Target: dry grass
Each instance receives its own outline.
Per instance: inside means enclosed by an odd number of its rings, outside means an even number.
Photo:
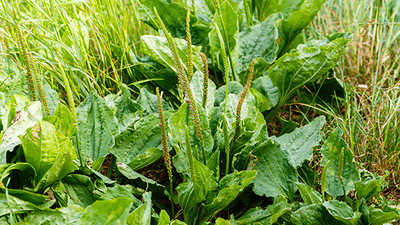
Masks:
[[[396,9],[390,8],[389,1],[383,1],[381,5],[372,0],[360,1],[350,1],[346,0],[334,1],[328,0],[313,24],[313,28],[321,35],[337,32],[350,32],[355,34],[351,42],[337,72],[337,77],[346,83],[347,95],[342,112],[334,114],[340,119],[331,118],[335,123],[342,127],[345,133],[344,137],[348,142],[360,165],[372,172],[383,175],[387,169],[390,175],[387,180],[392,188],[398,188],[400,184],[399,164],[400,144],[400,84],[399,79],[400,37],[400,21],[396,17]]]

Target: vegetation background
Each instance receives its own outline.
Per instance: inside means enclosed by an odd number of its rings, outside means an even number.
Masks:
[[[305,37],[319,37],[336,32],[352,32],[354,36],[335,72],[342,81],[346,91],[344,97],[338,98],[335,104],[322,104],[318,101],[312,101],[307,104],[299,104],[295,98],[291,104],[285,107],[280,115],[301,123],[314,117],[316,113],[328,115],[330,127],[326,128],[327,133],[337,126],[343,129],[345,138],[354,154],[359,165],[369,171],[382,175],[388,170],[390,175],[387,179],[387,194],[390,199],[397,202],[400,198],[398,188],[400,184],[399,163],[400,145],[400,64],[400,0],[327,0],[311,26],[303,32]],[[139,19],[139,4],[134,0],[90,0],[91,4],[82,4],[80,0],[62,1],[64,5],[63,10],[51,5],[56,1],[48,1],[49,6],[40,5],[39,1],[26,1],[18,4],[13,0],[1,0],[0,12],[0,54],[7,54],[13,60],[21,62],[18,47],[8,48],[10,46],[18,46],[16,31],[7,24],[10,20],[18,18],[21,34],[31,52],[38,71],[44,75],[49,85],[59,93],[62,100],[67,100],[62,75],[66,74],[72,89],[74,98],[77,104],[86,98],[92,85],[102,96],[118,92],[122,83],[126,83],[133,94],[138,94],[139,89],[145,86],[154,91],[155,86],[169,86],[168,80],[160,81],[160,75],[143,70],[141,63],[136,61],[135,56],[142,56],[139,48],[141,35],[157,33]],[[6,67],[1,69],[0,76],[5,76]],[[173,98],[173,93],[166,93],[165,98]],[[0,86],[8,84],[6,80]],[[96,32],[89,33],[89,29]]]

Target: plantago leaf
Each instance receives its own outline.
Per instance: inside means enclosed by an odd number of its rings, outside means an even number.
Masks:
[[[124,197],[114,198],[116,199],[97,201],[92,204],[86,208],[81,218],[77,224],[109,224],[111,225],[124,224],[127,218],[132,204],[132,200],[128,198]]]
[[[51,123],[44,121],[38,121],[35,126],[27,130],[27,133],[24,137],[20,136],[26,161],[32,165],[35,169],[37,174],[35,178],[36,184],[35,191],[40,192],[73,171],[77,170],[77,166],[71,161],[77,158],[72,142],[59,131],[58,132]]]
[[[77,224],[84,212],[84,208],[80,206],[76,205],[71,205],[71,206],[60,208],[53,210],[48,209],[41,211],[35,211],[31,213],[30,213],[24,218],[23,222],[27,223],[31,222],[33,224],[53,224],[62,225]]]
[[[387,207],[387,206],[382,209],[375,208],[371,206],[369,208],[369,221],[367,221],[371,224],[383,224],[400,218],[399,212],[398,209],[394,208]]]
[[[250,209],[243,215],[238,219],[236,221],[238,225],[243,224],[253,224],[257,222],[259,222],[263,224],[274,224],[280,216],[291,210],[291,206],[287,203],[287,199],[283,196],[282,195],[278,195],[274,200],[274,204],[270,205],[264,210],[259,207]]]
[[[308,205],[315,204],[319,204],[323,203],[322,196],[317,191],[305,184],[301,183],[296,183],[297,186],[300,192],[300,194],[305,204],[306,203]]]
[[[198,106],[202,104],[203,96],[203,88],[204,90],[203,84],[204,76],[202,72],[200,71],[196,71],[193,76],[190,85],[194,98]],[[216,88],[215,84],[209,79],[208,86],[206,110],[209,115],[214,107],[214,105]]]
[[[273,63],[277,56],[279,48],[277,40],[279,37],[278,30],[278,26],[280,25],[282,17],[280,14],[273,14],[261,23],[253,26],[244,28],[239,34],[239,38],[240,42],[238,52],[239,50],[239,54],[238,63],[235,69],[238,74],[247,70],[247,68],[254,59],[258,58],[264,61],[266,65]]]
[[[341,137],[343,133],[340,128],[336,128],[336,129],[332,131],[328,138],[322,146],[321,151],[323,158],[321,164],[323,165],[329,160],[330,162],[326,174],[326,192],[331,195],[335,197],[340,196],[346,194],[352,190],[354,190],[354,182],[358,181],[360,180],[359,175],[353,155],[346,142]],[[339,162],[339,156],[342,149],[344,150],[343,169],[341,175],[344,181],[346,193],[343,193],[343,188],[341,183],[338,178]]]
[[[76,111],[77,112],[78,128],[78,145],[84,161],[84,164],[89,158],[94,161],[98,160],[103,161],[109,150],[115,144],[114,135],[119,132],[116,118],[115,118],[113,113],[104,100],[94,91],[79,105]]]
[[[143,116],[150,114],[158,113],[158,103],[157,96],[151,93],[145,88],[141,88],[140,90],[140,94],[137,100],[138,104],[140,104],[143,108],[146,113]],[[168,111],[170,108],[168,104],[162,98],[162,104],[164,111]]]
[[[289,224],[304,225],[311,225],[309,224],[318,225],[324,225],[341,224],[334,217],[329,214],[329,213],[322,204],[312,204],[301,208],[294,212],[290,215]]]
[[[315,119],[310,123],[306,125],[295,129],[292,133],[284,134],[275,140],[280,144],[282,148],[287,150],[290,156],[290,164],[296,168],[300,167],[305,160],[311,160],[313,153],[312,148],[318,145],[321,140],[320,130],[325,123],[325,118],[326,117],[322,116]]]
[[[137,169],[153,162],[159,158],[163,154],[160,153],[161,143],[161,131],[159,125],[159,121],[158,116],[154,114],[150,114],[140,119],[136,122],[132,124],[119,134],[115,136],[115,145],[110,149],[110,153],[114,154],[116,157],[118,162],[121,162],[133,168]],[[138,159],[144,159],[145,156],[147,162],[139,162]],[[167,112],[164,113],[167,120],[170,114]]]
[[[349,206],[344,202],[340,202],[336,200],[331,200],[333,201],[328,201],[323,203],[324,206],[327,210],[333,217],[339,221],[340,221],[347,225],[356,225],[361,216],[361,212],[353,212],[352,208]]]
[[[132,212],[133,213],[130,213],[126,221],[126,225],[144,225],[151,224],[152,203],[151,200],[151,192],[147,192],[143,194],[144,204],[143,204]]]
[[[257,176],[252,182],[254,185],[253,190],[256,194],[261,196],[264,195],[268,197],[275,197],[280,194],[286,197],[291,201],[294,199],[294,195],[297,189],[296,183],[298,179],[298,175],[296,170],[289,162],[290,157],[286,150],[282,149],[279,144],[275,144],[270,139],[254,149],[252,154],[257,157],[258,162],[255,164],[254,168],[257,172]]]
[[[12,124],[5,132],[1,140],[0,147],[0,164],[6,163],[6,155],[8,151],[13,151],[14,147],[18,146],[21,142],[19,135],[23,135],[26,133],[27,129],[35,125],[37,121],[41,120],[42,116],[41,103],[37,101],[36,102],[32,102],[16,113],[14,118],[11,123]]]
[[[387,175],[385,176],[383,176],[379,179],[374,179],[366,181],[358,181],[354,182],[354,185],[358,195],[366,200],[370,199],[370,198],[375,196],[379,194],[383,191],[383,182],[384,182]]]
[[[140,42],[141,51],[143,52],[157,62],[166,67],[176,72],[173,60],[171,51],[166,38],[149,35],[142,35],[141,38],[141,44]],[[186,69],[187,61],[187,47],[186,40],[174,38],[173,40],[178,52],[179,57],[184,68]],[[192,45],[193,57],[193,64],[196,69],[202,71],[202,65],[200,57],[198,54],[200,51],[201,47]]]
[[[254,179],[256,175],[256,171],[242,171],[238,172],[236,171],[223,177],[220,182],[218,188],[219,190],[217,196],[210,201],[208,200],[201,209],[199,216],[200,224],[207,221],[213,217],[220,211],[230,204],[238,195],[244,188],[248,186],[250,182]]]
[[[328,70],[333,67],[342,56],[346,46],[352,36],[348,35],[338,35],[329,40],[323,41],[315,43],[316,42],[310,42],[303,45],[299,45],[297,49],[283,56],[277,60],[275,62],[268,70],[268,75],[273,83],[279,90],[281,98],[279,104],[283,104],[285,102],[292,96],[293,92],[307,82],[312,82],[321,76],[327,73]]]

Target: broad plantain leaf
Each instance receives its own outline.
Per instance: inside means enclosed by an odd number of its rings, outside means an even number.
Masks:
[[[384,176],[383,176],[379,179],[374,179],[366,181],[358,181],[354,182],[354,184],[356,191],[360,198],[364,198],[365,200],[369,200],[370,198],[375,196],[379,194],[383,191],[383,184],[387,175],[386,175]]]
[[[41,211],[37,211],[30,213],[25,217],[23,221],[26,222],[30,222],[37,225],[53,224],[60,225],[64,225],[77,224],[84,212],[84,208],[80,206],[76,205],[71,205],[71,206],[60,208],[53,210],[48,209]]]
[[[161,131],[159,125],[159,120],[158,116],[154,114],[150,114],[140,119],[136,122],[132,124],[119,134],[115,136],[115,145],[110,149],[110,153],[116,156],[118,162],[121,162],[129,166],[138,168],[148,163],[145,162],[141,165],[138,160],[143,158],[145,155],[147,159],[151,163],[159,158],[160,155],[158,150],[152,148],[161,148]],[[167,112],[165,112],[165,118],[168,119],[170,114]],[[153,153],[156,155],[149,155],[149,153]],[[140,157],[137,159],[135,158]]]
[[[72,174],[65,177],[60,181],[54,184],[51,188],[58,203],[62,206],[75,205],[79,205],[85,208],[100,198],[93,193],[94,189],[94,186],[89,177],[79,174]]]
[[[127,218],[132,204],[132,200],[128,198],[124,197],[120,197],[115,199],[107,200],[103,200],[94,202],[94,203],[86,208],[81,218],[77,224],[82,224],[115,225],[124,224]]]
[[[55,108],[54,116],[57,117],[60,124],[60,126],[59,131],[65,135],[66,136],[70,138],[76,133],[76,129],[74,125],[73,124],[73,119],[72,115],[70,111],[64,104],[60,103],[59,103],[56,109]]]
[[[257,222],[267,225],[268,224],[274,224],[278,219],[281,216],[287,212],[291,210],[291,205],[287,203],[287,199],[283,196],[282,195],[278,195],[274,200],[274,204],[270,205],[264,210],[259,207],[250,209],[243,215],[238,219],[236,221],[238,225],[243,224],[253,224]]]
[[[158,101],[157,96],[151,93],[145,88],[141,88],[140,91],[140,95],[138,96],[137,103],[141,105],[146,113],[143,116],[150,114],[158,113]],[[165,112],[166,111],[170,109],[170,108],[168,104],[162,99],[162,106]]]
[[[252,153],[258,160],[254,167],[258,174],[252,182],[254,185],[253,190],[256,194],[261,196],[264,195],[268,197],[275,197],[280,194],[292,201],[294,200],[294,195],[297,189],[296,183],[298,179],[298,174],[295,168],[289,162],[290,157],[287,151],[281,148],[278,143],[274,143],[269,139],[254,149]]]
[[[321,76],[327,73],[327,71],[335,65],[342,55],[348,42],[350,41],[351,35],[337,35],[335,39],[322,41],[317,43],[311,42],[298,46],[297,49],[283,56],[277,60],[275,62],[268,70],[268,75],[274,85],[279,89],[280,97],[279,106],[286,102],[292,95],[294,91],[306,83],[314,81]]]
[[[345,202],[340,202],[336,200],[331,200],[333,201],[328,201],[323,203],[323,205],[332,216],[339,221],[340,221],[347,225],[356,225],[361,216],[361,212],[353,212],[352,208],[348,206]]]
[[[323,165],[329,160],[330,162],[327,170],[326,183],[326,192],[331,195],[335,197],[343,195],[348,193],[352,190],[354,190],[354,182],[358,181],[360,180],[359,175],[353,155],[346,142],[341,137],[343,133],[340,128],[336,128],[336,129],[332,131],[328,138],[322,146],[321,151],[323,158],[321,164]],[[343,169],[341,175],[344,181],[346,193],[343,193],[343,188],[338,176],[340,156],[342,149],[344,150]]]
[[[78,146],[83,157],[84,163],[89,159],[94,161],[99,160],[101,164],[108,152],[115,142],[113,134],[117,134],[118,130],[117,119],[115,118],[113,113],[104,100],[92,89],[92,92],[79,106],[76,111],[77,112],[78,128]]]
[[[320,130],[325,123],[325,118],[326,117],[322,116],[315,119],[310,123],[306,125],[295,129],[292,133],[284,134],[275,140],[280,144],[282,149],[286,149],[289,154],[290,160],[291,165],[296,168],[300,167],[305,160],[311,160],[313,153],[313,147],[318,145],[321,140]]]
[[[242,171],[238,172],[236,171],[223,177],[219,183],[218,190],[218,195],[210,201],[208,199],[205,205],[203,203],[199,215],[199,224],[203,224],[205,222],[209,220],[213,217],[220,211],[230,204],[238,195],[238,194],[244,190],[256,176],[256,171]]]
[[[195,100],[197,104],[198,105],[202,105],[203,98],[204,82],[203,84],[204,78],[204,76],[202,72],[198,71],[196,71],[193,76],[190,85]],[[208,83],[206,108],[207,114],[210,114],[214,106],[216,88],[215,84],[209,79]]]
[[[268,110],[275,106],[278,103],[279,99],[279,91],[277,87],[275,87],[271,80],[268,76],[264,76],[266,77],[260,77],[253,81],[252,88],[256,90],[265,97],[265,100],[261,103],[259,104],[263,106],[264,107],[257,107],[259,108],[261,112]],[[257,96],[255,96],[256,98],[256,102],[257,100]],[[258,97],[261,98],[263,97]]]
[[[369,209],[369,221],[367,221],[371,224],[384,224],[400,218],[399,212],[397,208],[384,207],[382,211],[382,209],[375,208],[372,206],[370,206]]]
[[[0,147],[0,164],[6,164],[6,155],[8,151],[13,151],[14,147],[18,146],[21,142],[19,135],[24,135],[27,129],[35,125],[37,121],[41,120],[42,118],[41,103],[37,101],[38,102],[31,102],[21,110],[16,113],[14,118],[11,123],[11,125],[5,132],[1,140]]]
[[[34,167],[36,172],[35,182],[36,182],[35,192],[42,192],[47,187],[51,185],[55,182],[61,179],[68,174],[78,169],[72,160],[76,159],[76,154],[72,142],[59,131],[58,132],[51,123],[44,121],[38,121],[33,127],[28,129],[25,136],[19,136],[21,140],[26,161]]]
[[[301,196],[305,204],[309,205],[316,204],[322,204],[323,202],[321,194],[317,192],[317,191],[305,184],[301,183],[296,183],[297,186]]]
[[[151,58],[165,67],[170,69],[176,72],[170,48],[166,38],[149,35],[142,35],[140,44],[142,52],[151,57]],[[187,45],[185,39],[180,39],[174,38],[173,41],[177,48],[178,54],[181,61],[183,67],[186,69],[187,61]],[[197,46],[192,46],[193,56],[193,63],[194,67],[198,70],[202,70],[202,65],[201,60],[199,54],[201,47]]]
[[[288,220],[289,224],[304,225],[325,225],[340,224],[333,216],[329,214],[329,213],[322,204],[314,204],[306,206],[305,206],[292,213],[291,213],[289,218],[285,218],[286,222]]]
[[[143,196],[144,204],[143,204],[132,212],[133,213],[130,213],[126,221],[126,225],[144,225],[151,224],[152,205],[151,198],[151,192],[147,192],[143,194]]]
[[[273,63],[277,56],[279,48],[277,41],[279,37],[278,25],[280,25],[282,17],[280,14],[273,14],[261,23],[244,29],[239,33],[239,38],[240,42],[238,52],[239,50],[239,54],[238,63],[235,69],[237,74],[239,74],[247,70],[247,68],[254,59],[258,58],[260,59],[256,62],[263,61],[265,65],[269,65]],[[241,79],[241,81],[245,82],[245,79]]]

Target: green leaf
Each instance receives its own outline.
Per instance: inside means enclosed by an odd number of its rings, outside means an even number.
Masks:
[[[36,205],[32,203],[25,201],[10,195],[6,196],[8,195],[5,193],[0,193],[0,217],[7,215],[8,215],[12,212],[10,211],[11,209],[14,214],[18,214],[27,213],[34,211],[42,210],[48,207],[49,207],[47,203],[45,203],[42,205]]]
[[[266,105],[263,107],[259,108],[261,112],[268,110],[275,106],[278,103],[279,99],[279,92],[278,88],[274,86],[274,85],[269,77],[260,77],[253,81],[252,88],[256,90],[266,98],[266,100],[264,100],[262,105]],[[257,100],[257,95],[256,98]]]
[[[312,204],[301,208],[291,214],[288,222],[291,224],[302,225],[326,225],[339,224],[339,222],[332,216],[329,213],[322,204]]]
[[[165,67],[170,69],[176,72],[170,48],[166,38],[149,35],[141,35],[140,47],[142,52],[150,57]],[[183,66],[186,70],[187,60],[187,47],[186,40],[174,38],[173,40],[178,52],[179,57]],[[201,48],[200,46],[196,46],[192,45],[193,57],[193,64],[196,69],[202,71],[202,65],[200,57],[198,53],[200,52]]]
[[[224,85],[218,88],[215,94],[215,101],[214,105],[216,106],[220,106],[222,102],[224,102],[226,95],[228,94],[241,95],[239,94],[243,91],[243,87],[239,82],[235,81],[231,81],[228,85],[228,93],[226,93],[226,85]]]
[[[141,105],[147,114],[143,115],[144,116],[148,114],[157,114],[158,112],[158,100],[156,95],[152,94],[145,88],[141,88],[140,90],[140,94],[137,100],[137,103]],[[169,105],[162,99],[163,104],[162,104],[164,112],[170,109]]]
[[[55,201],[49,199],[49,196],[40,194],[32,193],[34,192],[29,191],[14,189],[8,189],[1,187],[0,188],[0,193],[4,193],[8,192],[8,194],[18,198],[25,201],[32,203],[39,206],[40,205],[48,205],[48,207],[52,206],[53,205]]]
[[[76,174],[72,174],[65,177],[60,181],[53,185],[51,188],[58,203],[62,206],[74,205],[79,205],[85,208],[90,205],[94,202],[100,198],[93,193],[94,189],[94,186],[89,177],[84,175]]]
[[[121,197],[109,200],[96,201],[91,205],[87,207],[78,224],[90,224],[109,225],[113,224],[114,225],[124,224],[127,218],[132,204],[132,200],[128,198],[124,197]]]
[[[319,204],[323,203],[322,197],[320,193],[319,193],[315,190],[307,185],[302,183],[296,183],[297,186],[301,196],[305,204],[309,205],[314,204]]]
[[[162,150],[159,148],[154,147],[147,149],[144,154],[139,154],[133,161],[128,164],[134,171],[141,169],[149,165],[157,160],[163,156],[163,150]]]
[[[127,225],[144,225],[151,224],[152,205],[151,198],[151,192],[147,192],[143,194],[143,196],[144,204],[142,205],[131,213],[128,217],[126,223],[127,221]]]
[[[3,129],[7,129],[9,127],[13,124],[12,122],[19,111],[23,110],[25,106],[29,104],[29,98],[26,97],[21,95],[16,94],[11,97],[11,98],[6,104],[4,108],[4,113],[2,113],[2,118],[1,116]]]
[[[94,161],[98,160],[103,161],[109,150],[114,144],[115,140],[113,134],[118,133],[118,125],[113,113],[106,103],[94,90],[79,106],[76,111],[77,112],[78,128],[78,146],[82,155],[84,162],[90,159]]]
[[[49,84],[46,79],[42,79],[43,89],[43,91],[44,93],[48,104],[49,110],[50,115],[54,115],[56,108],[57,108],[59,103],[60,103],[58,93],[54,90],[53,90]]]
[[[275,223],[278,219],[280,217],[286,213],[287,212],[291,210],[291,206],[287,203],[287,199],[283,196],[282,195],[278,195],[274,200],[273,204],[268,206],[265,210],[263,210],[259,207],[250,209],[243,215],[238,219],[236,221],[238,225],[243,224],[253,224],[257,222],[259,222],[263,224],[271,224]]]
[[[100,191],[95,189],[94,193],[98,195],[101,199],[102,200],[108,200],[120,197],[125,197],[133,200],[133,205],[131,206],[135,209],[139,207],[142,203],[132,194],[139,192],[130,185],[117,185],[113,187],[107,187],[105,191],[105,192]]]
[[[227,56],[231,55],[233,57],[228,60],[232,60],[231,65],[235,66],[238,60],[239,36],[239,16],[237,12],[233,6],[232,6],[230,1],[225,1],[220,5],[221,9],[221,16],[217,11],[214,15],[212,22],[212,24],[217,24],[217,25],[222,36],[225,47],[226,54]],[[222,61],[221,48],[221,44],[218,37],[217,27],[215,27],[208,33],[210,49],[210,53],[215,55],[217,60],[219,69],[223,71],[226,69],[223,65]]]
[[[217,218],[215,222],[215,225],[230,225],[230,222],[227,220],[225,220],[221,218]]]
[[[371,224],[383,224],[397,219],[397,221],[400,217],[398,209],[393,209],[388,207],[384,207],[382,211],[382,209],[375,208],[371,206],[369,208],[369,221],[367,221]]]
[[[36,172],[34,168],[29,163],[25,163],[19,162],[20,163],[12,164],[5,164],[1,166],[0,170],[2,174],[1,175],[1,181],[7,188],[16,189],[22,189],[26,186],[31,186],[33,178],[36,176]]]
[[[192,150],[197,146],[199,154],[199,161],[203,161],[201,146],[195,134],[195,128],[188,104],[184,102],[181,106],[178,111],[171,115],[168,120],[168,125],[169,129],[170,129],[168,133],[171,144],[174,148],[176,152],[180,152],[181,148],[185,153],[187,147],[185,138],[185,124],[189,130],[190,142]],[[211,134],[208,117],[205,111],[202,107],[197,107],[199,112],[200,122],[203,134],[205,154],[205,157],[208,162],[212,154],[213,144],[214,146],[214,140]]]
[[[284,44],[289,45],[301,31],[303,29],[307,27],[308,25],[314,18],[317,14],[325,0],[284,0],[280,1],[279,10],[283,14],[285,19],[282,24],[282,30],[286,43]]]
[[[26,106],[20,111],[16,113],[14,118],[11,123],[12,125],[7,129],[2,137],[0,145],[0,165],[5,164],[6,162],[6,156],[7,152],[13,151],[14,147],[18,146],[21,142],[18,135],[23,135],[26,133],[27,129],[35,125],[37,121],[42,119],[41,102],[32,102]]]
[[[273,83],[279,90],[281,99],[278,106],[280,106],[286,102],[294,92],[296,90],[306,83],[315,81],[318,78],[327,73],[327,71],[335,65],[343,54],[347,43],[348,43],[351,37],[347,36],[338,36],[338,38],[333,40],[327,40],[323,42],[315,44],[314,42],[307,43],[304,45],[299,45],[296,50],[286,54],[277,60],[275,62],[268,70],[268,75]]]
[[[342,222],[347,225],[356,225],[361,216],[361,212],[353,212],[352,208],[348,206],[345,202],[340,202],[336,200],[331,200],[333,201],[328,201],[323,203],[323,205],[332,216],[336,219]]]
[[[203,86],[204,76],[202,72],[200,71],[196,71],[193,76],[190,85],[195,101],[197,105],[202,105],[203,97],[203,91],[204,87]],[[207,101],[206,108],[207,114],[210,114],[214,106],[216,88],[215,84],[209,78],[208,84]]]
[[[60,124],[60,126],[59,131],[65,135],[66,136],[71,138],[76,132],[76,129],[74,125],[73,124],[73,119],[72,115],[70,111],[64,104],[61,103],[60,102],[55,110],[54,115],[55,116],[57,117]]]
[[[208,199],[206,203],[210,202],[209,204],[203,204],[199,216],[199,224],[208,221],[227,206],[237,197],[239,193],[243,191],[255,177],[256,175],[256,171],[242,171],[238,172],[236,171],[223,177],[220,182],[218,187],[219,191],[216,197],[212,199],[212,203]]]
[[[235,69],[238,74],[247,70],[249,65],[254,59],[258,58],[264,61],[266,65],[273,63],[277,56],[279,48],[277,40],[279,38],[278,29],[280,25],[282,17],[280,14],[273,14],[261,23],[253,26],[244,28],[239,34],[239,38],[240,42],[238,52],[239,50],[239,54],[238,63]]]
[[[51,185],[55,182],[61,179],[68,174],[78,169],[72,160],[76,159],[76,154],[72,142],[59,131],[58,132],[51,123],[44,121],[38,121],[34,127],[28,129],[25,136],[19,136],[22,142],[26,162],[30,163],[35,168],[37,176],[35,178],[36,185],[35,192],[42,192],[47,187]]]
[[[310,161],[313,155],[313,147],[317,146],[321,140],[320,130],[326,122],[324,115],[315,119],[310,123],[306,125],[295,129],[292,133],[284,134],[275,140],[281,145],[281,148],[287,150],[290,156],[290,162],[292,166],[296,168],[300,167],[305,160],[309,160]]]
[[[367,200],[379,194],[383,191],[383,182],[384,182],[387,175],[383,176],[379,179],[374,179],[366,181],[358,181],[354,182],[354,184],[356,191],[360,198],[365,198],[363,199]]]
[[[30,222],[37,225],[40,224],[51,224],[62,225],[77,224],[84,212],[84,208],[80,206],[76,205],[71,205],[71,206],[60,208],[53,210],[48,209],[41,211],[35,211],[31,213],[30,213],[25,217],[23,221],[26,222]]]
[[[118,162],[121,162],[133,168],[139,168],[148,163],[152,163],[160,157],[161,139],[161,131],[159,125],[159,120],[158,116],[154,114],[150,114],[140,119],[136,122],[132,124],[119,134],[115,136],[115,145],[110,149],[110,153],[116,156]],[[170,114],[171,113],[165,112],[165,118],[168,119]],[[140,159],[146,159],[146,161],[141,162]]]
[[[261,196],[264,195],[268,197],[275,197],[280,194],[293,201],[295,193],[297,189],[296,183],[298,179],[298,175],[296,170],[289,162],[290,157],[287,151],[281,148],[279,144],[274,143],[270,140],[268,140],[254,149],[252,154],[257,157],[257,162],[253,169],[257,171],[257,175],[252,183],[254,183],[253,190],[256,194]]]
[[[170,218],[168,214],[165,210],[161,210],[159,220],[157,224],[158,225],[169,225],[170,223]]]
[[[328,161],[330,161],[326,174],[326,192],[331,195],[335,197],[339,196],[344,195],[342,185],[338,178],[339,160],[339,155],[343,148],[344,152],[343,167],[341,177],[342,175],[345,185],[346,194],[353,190],[354,190],[354,182],[358,181],[360,180],[359,175],[353,155],[346,142],[342,138],[343,131],[339,128],[332,131],[328,138],[322,146],[321,151],[323,158],[321,164],[324,165]]]

